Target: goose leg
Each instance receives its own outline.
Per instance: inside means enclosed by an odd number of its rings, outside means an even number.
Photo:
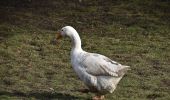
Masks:
[[[97,95],[93,97],[92,100],[104,100],[104,95]]]

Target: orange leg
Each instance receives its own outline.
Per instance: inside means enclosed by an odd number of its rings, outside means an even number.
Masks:
[[[97,95],[93,97],[92,100],[104,100],[104,95]]]

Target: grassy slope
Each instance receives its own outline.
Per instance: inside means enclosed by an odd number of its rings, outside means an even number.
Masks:
[[[0,99],[18,99],[71,99],[88,99],[95,94],[84,94],[80,93],[74,90],[85,86],[78,78],[73,71],[70,64],[70,59],[69,55],[70,51],[70,39],[63,39],[59,45],[51,45],[50,40],[55,36],[55,32],[62,27],[66,25],[73,25],[78,31],[82,39],[83,47],[86,51],[100,53],[106,55],[114,60],[126,65],[130,65],[132,70],[124,77],[113,94],[106,95],[107,99],[126,100],[148,100],[146,99],[166,100],[170,99],[170,39],[170,17],[169,12],[170,8],[168,0],[154,0],[156,1],[148,0],[120,0],[116,1],[108,0],[104,2],[101,0],[85,0],[81,3],[76,2],[79,0],[70,1],[64,0],[22,0],[22,2],[19,0],[12,1],[8,0],[1,0],[0,13],[0,81]]]

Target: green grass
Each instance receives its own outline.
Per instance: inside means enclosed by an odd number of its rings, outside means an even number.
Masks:
[[[107,56],[110,58],[123,64],[131,66],[131,71],[128,72],[126,76],[122,79],[114,93],[106,95],[107,100],[170,100],[170,20],[170,2],[167,0],[143,0],[145,1],[137,0],[120,0],[114,1],[110,0],[106,1],[98,0],[85,0],[81,3],[75,0],[68,1],[66,0],[48,0],[44,1],[36,0],[25,0],[21,1],[1,0],[0,3],[0,69],[0,99],[5,100],[15,100],[22,99],[27,100],[46,99],[70,99],[89,99],[95,94],[89,93],[81,93],[74,90],[86,87],[85,86],[76,75],[73,70],[70,63],[70,52],[71,46],[70,39],[66,38],[60,41],[60,43],[56,45],[51,44],[51,40],[55,37],[55,33],[62,27],[66,25],[71,25],[78,31],[81,37],[83,49],[89,52],[99,53]]]

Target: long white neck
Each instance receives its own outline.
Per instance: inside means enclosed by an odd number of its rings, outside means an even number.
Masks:
[[[74,31],[70,36],[70,37],[72,41],[72,51],[76,51],[74,50],[78,51],[76,50],[82,50],[81,45],[81,40],[77,32],[78,31]]]

